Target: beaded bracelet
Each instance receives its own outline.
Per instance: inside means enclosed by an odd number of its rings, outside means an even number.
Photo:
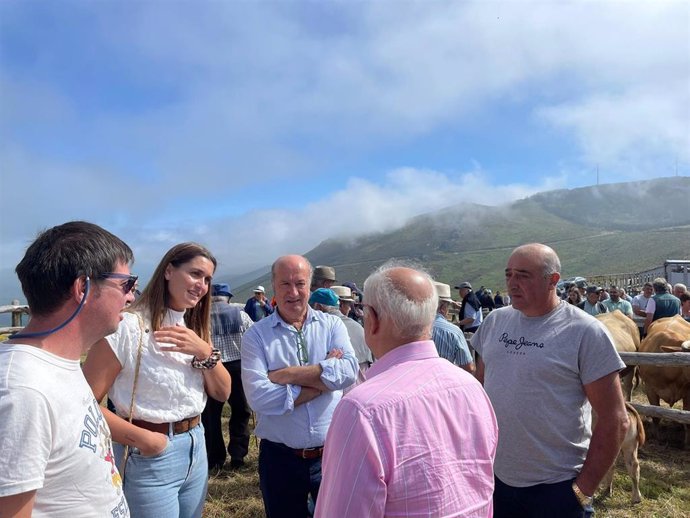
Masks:
[[[195,357],[194,356],[191,362],[192,367],[198,369],[213,369],[221,358],[219,350],[214,348],[210,356],[204,360],[200,360]]]

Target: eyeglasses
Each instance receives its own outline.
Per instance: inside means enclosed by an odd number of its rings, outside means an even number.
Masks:
[[[309,360],[308,355],[307,344],[304,335],[300,329],[296,333],[297,348],[298,358],[300,365],[307,365]]]
[[[130,293],[135,287],[138,277],[139,276],[128,274],[109,272],[98,274],[98,279],[124,279],[120,286],[124,294]]]

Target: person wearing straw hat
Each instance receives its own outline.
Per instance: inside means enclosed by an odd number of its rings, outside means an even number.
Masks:
[[[313,291],[319,288],[329,288],[337,283],[335,269],[333,266],[319,265],[314,268],[310,291]]]
[[[437,312],[432,329],[432,338],[441,357],[471,373],[475,371],[475,366],[465,338],[463,334],[457,326],[448,321],[449,307],[455,303],[451,297],[450,285],[435,281],[438,294],[438,301]]]

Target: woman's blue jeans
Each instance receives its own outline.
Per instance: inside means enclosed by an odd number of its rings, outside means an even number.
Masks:
[[[168,445],[162,453],[153,457],[143,457],[136,448],[131,449],[124,475],[124,492],[133,518],[201,518],[208,485],[208,469],[203,425],[199,425],[185,433],[176,435],[168,434]],[[118,467],[122,466],[124,447],[117,443],[113,445]]]

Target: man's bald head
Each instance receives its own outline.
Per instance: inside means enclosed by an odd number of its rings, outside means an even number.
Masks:
[[[513,250],[511,256],[521,256],[526,257],[542,266],[544,276],[548,276],[554,273],[559,273],[560,275],[561,266],[559,258],[555,251],[549,246],[539,243],[530,243],[518,247]]]
[[[437,307],[437,293],[432,278],[425,272],[418,268],[395,262],[388,262],[378,269],[364,282],[364,304],[372,307],[384,330],[389,334],[393,341],[401,344],[414,341],[429,339]]]
[[[388,270],[388,275],[393,285],[411,301],[421,303],[433,296],[433,283],[429,282],[429,279],[427,275],[408,267],[395,267]]]

